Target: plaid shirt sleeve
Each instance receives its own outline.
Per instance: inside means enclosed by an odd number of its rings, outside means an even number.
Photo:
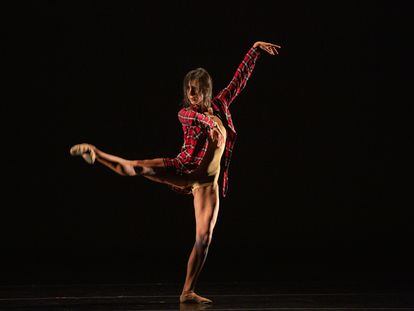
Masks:
[[[195,126],[199,125],[208,130],[214,127],[217,124],[212,119],[204,114],[200,113],[197,112],[190,109],[183,108],[179,111],[178,116],[179,120],[183,126]]]
[[[253,71],[256,62],[260,54],[257,47],[256,48],[252,47],[247,53],[242,61],[238,67],[232,79],[226,88],[223,89],[216,97],[224,104],[228,107],[234,100],[244,88],[247,82]]]

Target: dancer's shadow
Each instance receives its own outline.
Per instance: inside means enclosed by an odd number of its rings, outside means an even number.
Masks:
[[[206,304],[188,303],[180,303],[180,311],[191,311],[206,310],[212,307],[212,305],[210,304]]]

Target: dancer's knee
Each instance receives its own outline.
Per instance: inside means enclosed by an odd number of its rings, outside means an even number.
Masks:
[[[154,168],[150,167],[140,167],[138,170],[140,175],[145,176],[155,176],[156,174],[156,170]]]
[[[200,248],[204,249],[208,248],[211,243],[212,237],[212,232],[203,232],[205,233],[197,234],[196,239],[196,246]]]
[[[125,176],[136,176],[137,174],[133,167],[131,166],[129,166],[118,164],[115,167],[115,169],[120,175]]]

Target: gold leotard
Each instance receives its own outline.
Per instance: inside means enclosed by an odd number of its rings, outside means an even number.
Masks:
[[[225,145],[227,134],[226,130],[221,120],[216,116],[210,117],[215,121],[223,134],[224,135],[222,144],[219,146],[217,146],[218,142],[216,140],[215,142],[208,138],[208,144],[206,152],[199,166],[189,175],[189,179],[191,184],[191,189],[192,193],[196,188],[205,187],[211,185],[218,184],[218,181],[220,173],[220,166],[221,158],[225,149]]]

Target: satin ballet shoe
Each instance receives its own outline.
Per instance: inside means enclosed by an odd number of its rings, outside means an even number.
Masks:
[[[83,144],[79,144],[72,146],[70,150],[70,154],[73,156],[82,156],[83,159],[89,164],[94,164],[94,163],[96,159],[96,154],[91,145],[84,143]]]

